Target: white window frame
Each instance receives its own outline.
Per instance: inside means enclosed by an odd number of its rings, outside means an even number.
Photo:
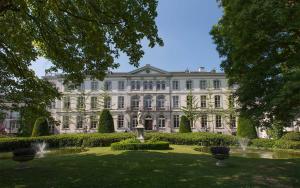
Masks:
[[[200,84],[199,82],[200,86],[199,86],[201,90],[203,90],[207,89],[207,80],[200,80]]]
[[[179,108],[179,96],[172,96],[172,102],[173,108]]]
[[[200,104],[201,108],[207,108],[207,96],[205,95],[201,95],[200,98]]]
[[[177,80],[173,80],[172,83],[172,90],[179,90],[179,81]]]
[[[125,81],[120,80],[119,82],[118,80],[118,90],[120,91],[124,91],[125,89]]]
[[[173,127],[175,128],[179,128],[180,122],[180,118],[178,114],[174,114],[176,115],[173,115]]]
[[[192,90],[193,88],[193,81],[191,80],[186,80],[186,90]]]
[[[158,118],[158,127],[161,128],[165,128],[165,121],[166,121],[165,117],[162,115],[161,114]]]
[[[118,109],[123,109],[124,108],[124,104],[125,98],[124,96],[118,96]]]
[[[216,128],[222,128],[222,119],[221,115],[218,115],[218,113],[215,117],[215,124]]]
[[[119,114],[118,116],[117,123],[118,128],[123,128],[124,126],[124,115],[123,114]]]
[[[216,95],[215,94],[214,99],[215,108],[221,108],[221,96],[220,95]]]
[[[97,120],[97,116],[95,115],[91,115],[90,118],[90,129],[96,129],[97,127],[98,121]]]
[[[91,109],[97,109],[98,105],[98,101],[97,103],[98,98],[95,96],[91,96],[91,100],[90,98],[91,102]]]

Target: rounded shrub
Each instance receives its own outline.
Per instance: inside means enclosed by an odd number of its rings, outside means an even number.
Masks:
[[[181,115],[179,130],[180,133],[186,133],[191,132],[190,122],[188,118],[184,115],[182,117]]]
[[[300,141],[300,132],[289,132],[285,134],[281,139],[286,140],[296,141]]]
[[[32,135],[30,136],[34,137],[41,136],[45,136],[49,135],[49,128],[47,120],[45,117],[39,117],[41,118],[37,118],[37,120],[36,120],[32,131]]]
[[[109,110],[107,109],[103,109],[100,116],[99,123],[98,132],[101,133],[110,133],[114,132],[114,124],[112,116]]]
[[[248,119],[244,117],[239,117],[238,124],[237,132],[237,136],[244,138],[247,138],[252,139],[257,138],[257,133],[255,127],[251,121],[251,120]]]

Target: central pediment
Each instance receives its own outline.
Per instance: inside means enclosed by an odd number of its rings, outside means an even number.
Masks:
[[[144,65],[146,66],[141,67],[130,72],[128,73],[131,74],[136,75],[143,74],[141,75],[150,74],[168,74],[168,72],[158,68],[154,67],[149,64]]]

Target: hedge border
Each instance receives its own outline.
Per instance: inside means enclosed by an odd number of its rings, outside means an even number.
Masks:
[[[111,149],[114,150],[166,150],[170,149],[169,144],[168,142],[160,141],[155,141],[157,142],[145,143],[119,143],[121,142],[113,143],[111,145]]]

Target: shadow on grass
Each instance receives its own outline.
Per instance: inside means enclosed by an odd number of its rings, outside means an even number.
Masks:
[[[256,186],[263,187],[299,187],[300,171],[300,159],[278,160],[241,158],[237,157],[231,157],[226,161],[227,167],[215,167],[215,160],[208,155],[169,152],[143,151],[126,151],[118,153],[112,151],[103,155],[93,154],[75,154],[64,156],[53,156],[41,159],[37,159],[29,163],[31,169],[15,170],[16,163],[8,160],[0,161],[0,187],[14,187],[18,186],[23,187],[144,187],[213,187],[252,187]]]

